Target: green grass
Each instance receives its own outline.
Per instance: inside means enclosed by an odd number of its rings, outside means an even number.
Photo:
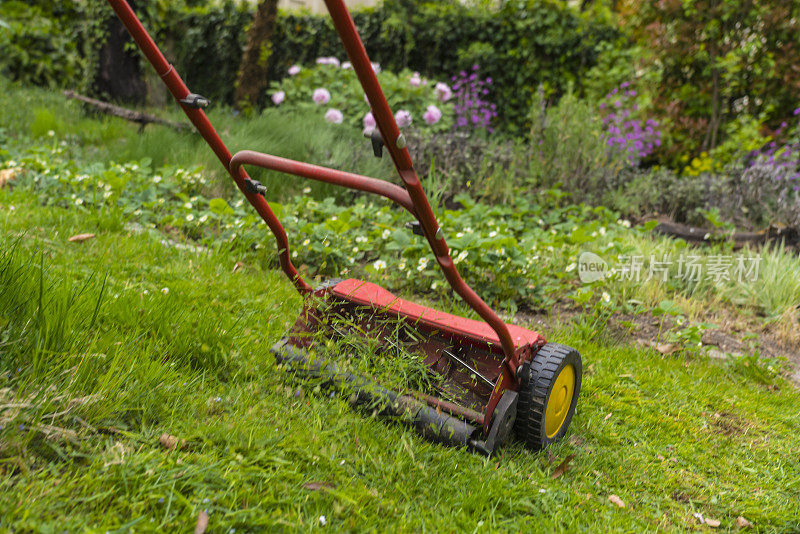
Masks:
[[[232,272],[238,256],[222,248],[199,253],[164,245],[157,234],[132,234],[102,214],[90,216],[59,208],[43,208],[19,192],[0,192],[2,239],[0,314],[4,319],[0,349],[0,418],[4,419],[0,436],[0,527],[21,530],[133,529],[138,531],[191,529],[199,510],[209,510],[212,531],[308,530],[318,526],[322,514],[334,530],[461,531],[647,531],[699,529],[694,513],[718,519],[729,529],[741,514],[766,533],[800,529],[800,467],[796,460],[800,393],[779,378],[762,387],[736,367],[701,359],[685,359],[630,347],[606,334],[572,328],[545,334],[581,350],[587,371],[578,410],[566,440],[545,452],[533,453],[513,443],[494,459],[429,443],[402,425],[352,412],[345,399],[319,391],[277,370],[267,349],[298,314],[300,302],[284,278],[255,264]],[[167,451],[157,443],[162,432],[187,440],[181,451]],[[552,479],[554,467],[570,453],[576,457],[563,477]],[[98,237],[83,243],[68,243],[69,235],[93,231]],[[623,510],[608,502],[608,494],[617,494],[628,504]],[[305,489],[311,482],[325,482],[321,490]]]
[[[48,143],[52,140],[50,134],[68,141],[68,150],[83,160],[101,163],[151,160],[154,167],[169,165],[192,168],[200,165],[211,178],[219,178],[220,192],[233,189],[218,159],[198,134],[177,131],[157,125],[149,125],[140,131],[139,126],[119,119],[91,112],[86,116],[84,105],[54,92],[36,88],[21,87],[0,76],[0,109],[4,110],[0,124],[11,136],[24,135]],[[259,116],[237,118],[229,108],[212,106],[207,115],[232,153],[245,149],[266,152],[284,157],[372,176],[391,178],[397,176],[388,157],[380,160],[374,158],[368,142],[361,135],[344,125],[337,127],[320,126],[318,116],[288,115],[269,109]],[[253,176],[269,187],[271,198],[284,199],[310,186],[314,195],[320,197],[342,194],[342,188],[295,178],[287,181],[285,176],[251,168]],[[175,104],[166,108],[145,111],[176,121],[189,122]]]
[[[317,529],[322,515],[335,531],[677,531],[704,529],[693,514],[717,519],[730,530],[739,514],[754,523],[756,532],[800,531],[800,465],[797,461],[800,392],[752,356],[718,362],[699,355],[664,355],[633,346],[605,327],[606,311],[593,306],[562,329],[544,332],[548,339],[573,345],[583,354],[585,375],[578,410],[565,440],[539,454],[512,442],[494,459],[429,443],[398,422],[381,420],[352,410],[346,400],[279,370],[267,350],[296,319],[301,303],[288,281],[272,267],[271,242],[261,225],[267,247],[242,246],[210,236],[174,246],[156,227],[137,233],[124,224],[136,219],[114,202],[76,208],[72,200],[46,205],[59,190],[19,188],[0,192],[0,531],[188,531],[201,510],[209,510],[211,532]],[[192,148],[172,154],[163,139],[176,134],[154,129],[137,141],[134,127],[109,119],[84,119],[74,107],[43,91],[14,89],[0,97],[7,114],[0,125],[10,138],[39,137],[35,144],[64,144],[65,155],[84,163],[122,159],[105,145],[124,147],[125,157],[191,166]],[[766,289],[748,297],[766,309],[780,309],[796,302],[796,258],[774,250],[765,254]],[[667,243],[631,233],[613,238],[619,252],[662,252]],[[554,235],[547,265],[560,277],[577,247]],[[418,381],[416,362],[382,365],[362,355],[370,372]],[[636,295],[655,305],[676,288],[619,285],[620,297]],[[264,120],[230,121],[253,139],[258,140]],[[61,163],[30,172],[61,177],[81,171]],[[463,302],[427,295],[432,305],[464,314]],[[705,285],[686,295],[705,307],[716,289]],[[180,450],[166,450],[157,440],[164,432],[185,441]],[[125,180],[135,172],[127,168],[100,175],[104,181]],[[570,454],[576,455],[563,477],[551,478],[556,466]],[[345,154],[348,143],[315,139],[337,154]],[[68,243],[69,236],[90,232],[97,236],[82,243]],[[617,494],[627,505],[620,509],[607,499]],[[169,209],[181,210],[184,200],[170,199]],[[569,220],[561,233],[575,237]],[[170,233],[180,244],[185,233]]]

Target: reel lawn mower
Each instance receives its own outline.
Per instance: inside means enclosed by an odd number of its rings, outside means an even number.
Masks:
[[[505,323],[461,278],[450,255],[446,241],[413,166],[404,135],[399,130],[351,16],[342,0],[325,0],[330,15],[364,91],[378,127],[371,140],[377,156],[385,146],[404,185],[246,150],[232,156],[202,110],[209,100],[190,91],[150,37],[126,0],[107,0],[150,63],[246,197],[276,237],[281,268],[304,298],[305,307],[291,330],[271,349],[277,361],[300,372],[323,378],[326,383],[350,388],[358,402],[369,402],[378,412],[403,416],[428,438],[451,445],[464,446],[490,455],[513,433],[531,449],[541,449],[565,435],[576,406],[582,378],[582,360],[576,349],[546,341],[539,333]],[[478,322],[402,300],[378,285],[356,279],[330,280],[315,289],[302,279],[291,260],[288,236],[265,199],[266,188],[248,176],[244,166],[254,166],[383,196],[405,208],[416,220],[411,230],[427,239],[434,256],[450,287],[484,320]],[[405,335],[404,343],[420,354],[426,366],[440,379],[439,390],[455,402],[422,393],[401,394],[379,386],[363,376],[344,371],[333,363],[323,364],[309,355],[319,346],[319,339],[341,337],[341,331],[331,324],[334,317],[348,319],[356,335],[372,337],[385,344],[392,343],[387,333],[393,323],[411,326],[420,335]]]

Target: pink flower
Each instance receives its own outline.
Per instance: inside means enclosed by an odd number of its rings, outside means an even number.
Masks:
[[[415,87],[419,87],[421,84],[421,80],[420,76],[418,72],[415,72],[412,76],[409,81],[410,85],[414,86]]]
[[[330,123],[337,124],[342,123],[343,119],[343,114],[338,110],[333,108],[329,108],[325,115],[325,120]]]
[[[331,96],[328,90],[323,88],[319,88],[314,91],[313,96],[313,100],[316,104],[321,105],[327,104],[330,100]]]
[[[444,102],[448,100],[452,97],[452,92],[449,86],[442,82],[438,82],[435,87],[435,90],[437,97],[440,101]]]
[[[292,65],[288,70],[289,75],[293,76],[297,75],[300,71],[301,70],[300,66],[296,65]]]
[[[424,120],[428,125],[432,125],[437,123],[441,119],[442,115],[441,111],[434,105],[429,105],[426,111],[423,115]]]
[[[412,122],[412,117],[410,112],[406,110],[399,110],[395,115],[395,119],[398,127],[402,128],[410,126]]]
[[[367,112],[367,114],[363,118],[364,131],[371,130],[375,129],[377,125],[375,118],[371,112]]]
[[[352,69],[352,65],[351,62],[347,61],[341,64],[341,68],[347,70]]]
[[[285,99],[285,92],[283,91],[276,91],[271,97],[271,98],[273,102],[276,106],[281,104]]]
[[[322,65],[332,65],[338,67],[340,66],[340,61],[335,57],[321,57],[317,58],[316,63]]]

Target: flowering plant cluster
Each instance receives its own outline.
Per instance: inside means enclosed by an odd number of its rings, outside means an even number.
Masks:
[[[289,76],[278,82],[273,83],[270,88],[270,99],[275,106],[284,106],[319,113],[324,120],[333,124],[345,124],[361,128],[366,135],[376,128],[376,122],[351,64],[332,57],[319,57],[313,66],[293,65],[288,71]],[[416,72],[405,71],[398,74],[382,70],[379,64],[373,62],[372,67],[378,76],[388,101],[395,114],[395,120],[400,128],[417,127],[424,130],[439,132],[448,130],[452,124],[453,118],[452,91],[446,83],[429,81]]]
[[[454,110],[456,114],[455,125],[457,129],[485,130],[490,133],[494,131],[491,125],[492,119],[497,117],[496,105],[486,100],[492,84],[492,78],[488,77],[484,79],[479,78],[479,65],[475,64],[470,71],[462,71],[456,76],[452,76],[453,88],[455,95],[455,103]]]
[[[629,82],[624,82],[607,94],[599,106],[601,111],[603,125],[605,129],[604,135],[607,145],[612,152],[624,154],[631,165],[636,166],[643,159],[652,154],[655,148],[661,145],[661,133],[658,122],[651,118],[641,121],[639,106],[636,101],[637,94],[636,90],[632,89]]]
[[[800,191],[800,106],[793,112],[796,122],[790,125],[787,121],[782,122],[775,132],[774,139],[783,139],[782,143],[772,139],[761,151],[754,153],[748,167],[759,165],[771,168],[775,180],[783,180],[792,191],[796,192]]]

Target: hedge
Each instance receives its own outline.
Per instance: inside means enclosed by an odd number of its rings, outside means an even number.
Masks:
[[[494,78],[493,101],[498,104],[501,122],[516,131],[526,126],[529,102],[540,83],[558,95],[571,83],[580,91],[581,74],[596,63],[598,43],[616,39],[617,31],[611,24],[585,17],[559,0],[506,0],[497,8],[464,6],[459,0],[420,1],[416,0],[387,0],[378,7],[352,13],[371,58],[392,70],[413,69],[431,78],[449,82],[449,77],[477,63],[481,65],[481,75]],[[236,75],[253,6],[247,2],[186,0],[182,2],[139,1],[142,18],[192,89],[222,103],[232,104]],[[85,42],[76,47],[72,40],[101,39],[103,32],[87,31],[87,26],[102,27],[95,18],[113,16],[104,0],[57,0],[53,3],[35,0],[26,11],[24,2],[12,2],[18,11],[0,8],[0,18],[29,19],[15,26],[21,32],[33,16],[42,25],[44,16],[56,17],[55,9],[48,12],[35,5],[60,6],[53,28],[66,33],[66,42],[43,41],[48,57],[59,58],[56,48],[64,48],[61,60],[38,65],[37,77],[23,76],[19,69],[23,59],[36,56],[36,42],[26,41],[25,47],[10,47],[5,57],[0,59],[0,70],[10,77],[52,86],[66,86],[78,80],[94,80],[96,58],[85,57],[98,51],[97,43]],[[344,57],[344,52],[328,16],[281,12],[270,57],[268,77],[270,81],[281,79],[293,63],[311,63],[320,56]],[[84,74],[64,70],[64,64],[83,65]],[[11,45],[21,36],[12,32],[5,35]]]

